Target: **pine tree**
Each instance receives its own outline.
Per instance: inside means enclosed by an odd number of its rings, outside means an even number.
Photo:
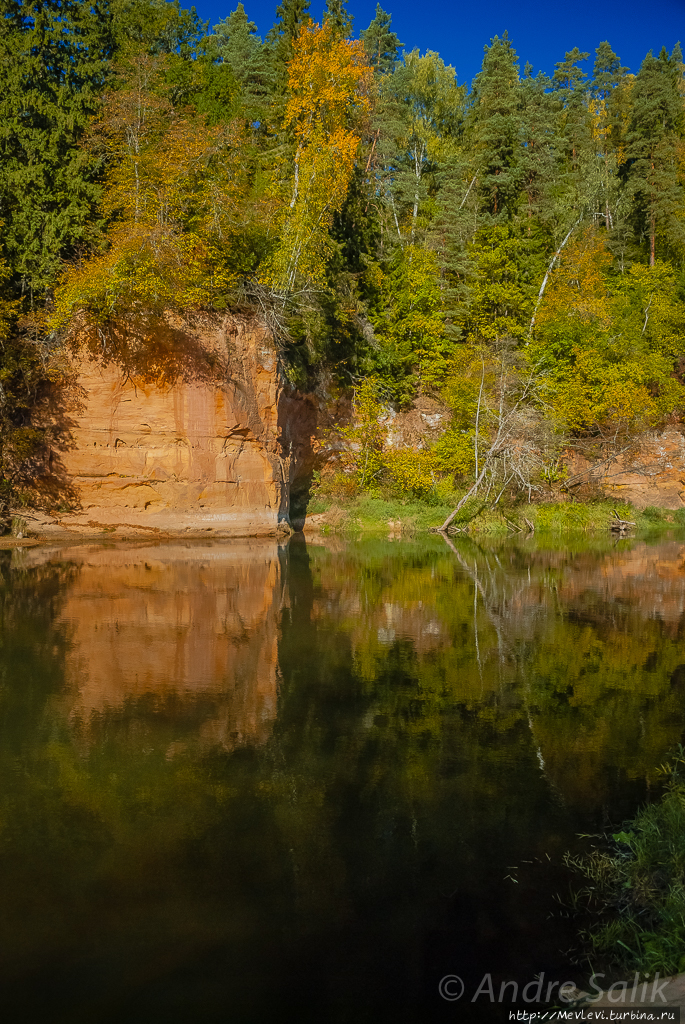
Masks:
[[[523,201],[521,211],[528,235],[532,232],[534,220],[547,227],[554,221],[556,214],[555,194],[558,165],[558,157],[555,136],[555,100],[550,91],[552,82],[543,72],[532,78],[532,67],[527,63],[520,86],[521,102],[521,147],[519,155],[521,188]]]
[[[553,80],[556,96],[560,103],[562,113],[560,126],[568,156],[571,171],[577,171],[580,164],[580,154],[588,150],[590,142],[590,129],[587,96],[588,85],[586,76],[578,64],[589,59],[589,54],[574,47],[573,50],[565,53],[565,61],[556,63]]]
[[[261,120],[275,82],[274,70],[268,49],[257,34],[257,26],[247,18],[242,2],[233,13],[214,26],[213,35],[209,37],[208,49],[211,56],[229,67],[241,88],[243,108],[251,121]]]
[[[4,247],[16,285],[31,296],[51,286],[63,258],[68,257],[92,237],[96,214],[98,164],[78,145],[91,118],[98,108],[98,98],[105,81],[112,43],[110,19],[106,8],[69,0],[2,0],[2,32],[0,36],[0,65],[4,70],[0,110],[0,218],[4,223]]]
[[[671,58],[663,49],[657,59],[649,52],[635,80],[632,92],[633,105],[628,137],[627,165],[626,170],[628,192],[631,199],[633,220],[638,237],[647,237],[650,267],[655,263],[657,233],[661,232],[670,244],[685,244],[685,227],[683,223],[682,190],[679,180],[679,142],[683,136],[683,104],[679,93],[680,57],[675,51]]]
[[[608,41],[602,41],[595,51],[596,55],[593,71],[593,79],[591,83],[592,96],[602,101],[608,102],[613,92],[628,69],[621,66],[619,57],[613,51]]]
[[[620,61],[608,42],[604,40],[596,50],[596,57],[593,70],[593,79],[590,86],[593,121],[593,136],[598,157],[602,165],[602,181],[604,196],[604,213],[606,230],[610,231],[613,227],[613,218],[610,207],[617,163],[616,159],[615,142],[620,136],[620,106],[617,111],[614,98],[616,91],[628,69],[621,66]]]
[[[393,71],[399,57],[399,51],[403,46],[396,34],[390,30],[391,22],[391,16],[382,9],[379,2],[376,7],[376,13],[368,28],[360,32],[360,37],[363,41],[366,53],[375,72],[379,74],[386,74]]]

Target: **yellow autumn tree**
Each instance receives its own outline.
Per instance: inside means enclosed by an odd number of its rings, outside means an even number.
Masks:
[[[373,76],[362,43],[340,38],[330,19],[323,25],[305,25],[294,44],[294,53],[289,65],[288,96],[283,127],[293,135],[295,150],[291,171],[276,187],[280,201],[277,225],[279,241],[263,273],[264,280],[277,291],[292,291],[298,278],[314,282],[321,282],[331,249],[328,231],[335,213],[342,208],[352,176],[360,142],[361,127],[370,110],[370,90]]]
[[[604,327],[608,326],[609,308],[609,295],[606,276],[613,260],[607,249],[604,234],[591,228],[581,232],[564,249],[552,273],[536,318],[537,330],[542,334],[548,333],[556,324],[559,331],[568,328],[571,323]]]
[[[175,110],[163,85],[169,59],[141,53],[130,58],[107,96],[101,118],[93,127],[90,144],[104,156],[108,166],[102,205],[110,225],[103,251],[67,269],[57,293],[55,324],[62,327],[79,310],[83,319],[97,326],[141,312],[159,314],[168,309],[187,310],[207,305],[231,285],[236,274],[225,257],[242,216],[248,176],[244,165],[245,129],[238,121],[211,125],[191,108]]]
[[[535,330],[527,351],[532,361],[549,369],[549,406],[562,430],[619,440],[656,422],[660,417],[676,410],[683,403],[683,387],[673,376],[674,337],[682,326],[674,318],[669,289],[673,287],[673,278],[663,267],[650,279],[650,269],[637,267],[618,279],[611,277],[612,256],[607,250],[604,233],[589,227],[567,246],[552,273],[536,318]]]

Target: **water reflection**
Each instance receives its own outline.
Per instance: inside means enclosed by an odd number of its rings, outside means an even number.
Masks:
[[[172,695],[189,703],[200,696],[205,708],[201,724],[196,724],[196,738],[229,749],[252,742],[261,743],[269,737],[276,714],[278,621],[283,595],[277,543],[236,542],[228,546],[205,547],[176,544],[114,548],[78,547],[67,554],[75,573],[54,622],[71,640],[65,663],[70,714],[87,724],[97,715],[135,704],[138,698],[156,696],[162,703]],[[48,565],[63,558],[65,553],[36,549],[22,559],[25,570],[34,564]],[[172,755],[182,748],[176,742],[167,752]]]
[[[481,548],[467,541],[312,543],[295,538],[285,547],[273,543],[84,545],[7,554],[0,564],[0,1009],[24,1021],[432,1021],[453,1020],[455,1008],[439,999],[436,984],[445,973],[460,973],[472,992],[487,970],[495,980],[569,977],[574,925],[559,914],[554,894],[567,883],[560,856],[583,833],[629,814],[656,783],[655,767],[685,729],[685,543],[674,537],[656,545],[631,541],[546,548],[532,541]],[[459,1019],[489,1019],[489,1007],[463,1005]]]

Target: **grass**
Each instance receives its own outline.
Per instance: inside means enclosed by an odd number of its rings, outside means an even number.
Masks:
[[[440,525],[454,507],[451,503],[432,505],[418,499],[394,497],[371,493],[363,493],[347,498],[317,496],[308,506],[307,516],[325,514],[325,520],[322,524],[323,531],[331,530],[342,532],[356,531],[373,532],[392,530],[411,533],[425,531],[433,526]]]
[[[529,532],[528,520],[537,534],[597,533],[608,535],[609,522],[615,511],[620,518],[634,522],[639,535],[658,534],[666,530],[685,525],[685,509],[675,511],[651,507],[638,511],[628,503],[604,500],[588,502],[524,503],[480,510],[476,500],[455,523],[473,535],[512,536],[519,530],[524,534]],[[409,496],[397,496],[381,492],[365,492],[344,496],[320,493],[314,495],[307,508],[307,517],[322,516],[320,526],[323,532],[422,532],[441,525],[458,502],[459,495],[440,496],[430,502]]]
[[[681,746],[661,770],[669,779],[661,800],[646,806],[618,832],[604,838],[606,845],[582,857],[566,857],[567,863],[584,877],[585,885],[574,893],[573,903],[576,910],[589,914],[591,923],[581,934],[587,958],[595,970],[598,963],[609,969],[652,975],[657,971],[663,976],[685,971],[685,776],[685,751]]]

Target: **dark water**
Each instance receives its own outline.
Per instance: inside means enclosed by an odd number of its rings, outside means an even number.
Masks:
[[[573,960],[577,928],[554,897],[569,890],[563,852],[583,845],[577,836],[621,821],[657,788],[656,767],[685,730],[685,538],[664,541],[572,542],[553,547],[530,541],[484,549],[463,541],[450,548],[440,539],[313,544],[238,541],[226,544],[45,548],[2,553],[0,662],[0,1019],[15,1022],[429,1022],[507,1019],[509,1007],[470,1000],[487,973],[497,994],[502,981],[583,980]],[[441,999],[437,984],[447,974],[460,975],[467,991],[458,1003]]]

